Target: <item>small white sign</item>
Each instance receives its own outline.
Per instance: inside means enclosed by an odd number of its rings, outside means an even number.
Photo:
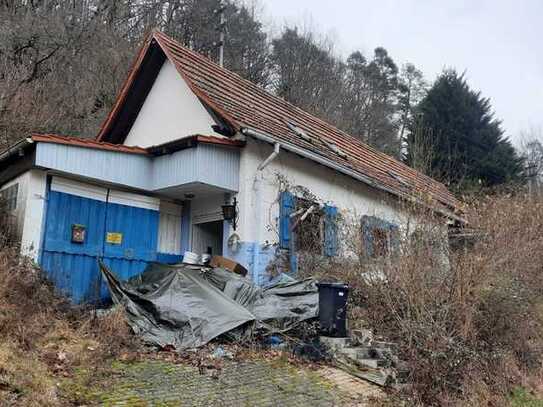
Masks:
[[[344,296],[344,293],[342,292],[338,292],[339,297],[340,296]]]

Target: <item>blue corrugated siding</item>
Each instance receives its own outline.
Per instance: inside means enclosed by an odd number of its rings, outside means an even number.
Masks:
[[[183,258],[183,255],[179,255],[164,253],[158,253],[157,256],[157,260],[159,263],[170,264],[176,264],[182,262]]]
[[[106,222],[106,232],[116,232],[124,234],[120,245],[105,243],[105,257],[116,258],[131,260],[156,261],[157,257],[158,230],[159,218],[159,212],[152,210],[110,203],[107,207]]]
[[[60,192],[51,191],[49,195],[46,228],[42,261],[42,267],[58,289],[77,303],[108,299],[107,290],[98,268],[98,259],[103,258],[104,262],[122,279],[126,279],[143,271],[149,262],[157,260],[158,219],[159,215],[157,211],[103,202]],[[86,226],[86,241],[82,244],[71,242],[71,224],[81,224]],[[123,233],[122,244],[114,245],[105,242],[106,232]]]

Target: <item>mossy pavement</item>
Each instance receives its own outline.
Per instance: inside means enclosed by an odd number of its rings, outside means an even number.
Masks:
[[[289,406],[330,406],[351,405],[352,399],[318,371],[302,367],[297,367],[281,361],[255,360],[242,362],[228,361],[220,371],[208,373],[190,365],[177,364],[167,361],[152,360],[135,362],[114,362],[107,376],[90,378],[94,372],[80,371],[71,379],[61,385],[62,392],[72,400],[79,400],[78,404],[114,406]]]

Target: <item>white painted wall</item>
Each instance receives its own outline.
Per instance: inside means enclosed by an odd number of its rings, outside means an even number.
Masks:
[[[291,185],[300,185],[308,189],[325,203],[336,206],[344,217],[358,222],[362,215],[375,216],[400,226],[405,226],[409,218],[403,212],[394,198],[347,176],[309,160],[283,150],[263,171],[257,171],[257,166],[273,152],[272,145],[249,138],[246,146],[241,153],[240,176],[240,188],[238,196],[240,213],[238,233],[242,241],[254,241],[273,244],[278,243],[279,191],[280,185],[277,175],[279,174],[285,177]]]
[[[182,206],[169,202],[161,200],[160,203],[159,224],[158,241],[158,252],[170,254],[181,254],[181,238]]]
[[[36,169],[28,171],[28,185],[27,190],[25,214],[21,245],[21,253],[31,258],[37,262],[42,238],[42,229],[45,218],[46,179],[46,171]]]
[[[147,147],[161,144],[195,134],[201,134],[205,135],[214,133],[211,127],[215,122],[211,116],[169,60],[166,60],[161,69],[125,141],[125,145]]]
[[[17,202],[15,210],[11,211],[8,215],[15,218],[16,226],[16,234],[19,241],[22,237],[26,207],[26,199],[28,192],[28,184],[30,176],[30,172],[26,172],[21,175],[17,177],[5,184],[0,187],[0,191],[6,189],[18,183],[18,189]]]
[[[26,172],[0,187],[1,190],[17,183],[19,184],[17,202],[17,207],[13,214],[16,218],[17,228],[17,235],[20,240],[22,254],[31,258],[35,261],[38,261],[38,256],[41,245],[42,231],[42,227],[44,219],[46,187],[46,171],[34,169]]]

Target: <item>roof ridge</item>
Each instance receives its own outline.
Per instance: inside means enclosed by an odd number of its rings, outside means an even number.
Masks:
[[[331,126],[343,136],[349,139],[353,142],[362,145],[378,156],[387,160],[394,164],[407,169],[414,174],[420,175],[426,177],[434,182],[437,181],[423,174],[402,162],[364,142],[358,138],[350,134],[334,125],[288,101],[281,97],[270,92],[256,84],[248,80],[237,73],[220,66],[204,55],[188,47],[184,46],[177,41],[161,31],[156,31],[153,35],[161,37],[199,60],[229,76],[234,76],[245,83],[250,88],[257,91],[262,95],[276,99],[280,101],[312,121],[318,122],[320,126],[325,127]],[[192,83],[192,80],[183,75],[186,80]],[[302,126],[304,124],[297,123]]]
[[[173,65],[194,94],[206,105],[213,110],[238,132],[243,128],[253,129],[266,134],[279,142],[289,143],[309,151],[365,176],[401,196],[408,194],[427,193],[446,207],[459,208],[459,203],[444,184],[409,166],[405,163],[369,145],[360,139],[277,95],[234,72],[220,66],[204,55],[183,45],[159,30],[153,30],[142,47],[114,106],[100,132],[98,140],[107,133],[109,127],[123,103],[134,79],[140,70],[142,60],[149,51],[153,42]],[[311,136],[313,140],[305,140],[297,136],[287,126],[287,121],[292,121]],[[330,147],[330,143],[335,144],[346,155],[340,154]],[[406,184],[411,185],[406,190]]]

